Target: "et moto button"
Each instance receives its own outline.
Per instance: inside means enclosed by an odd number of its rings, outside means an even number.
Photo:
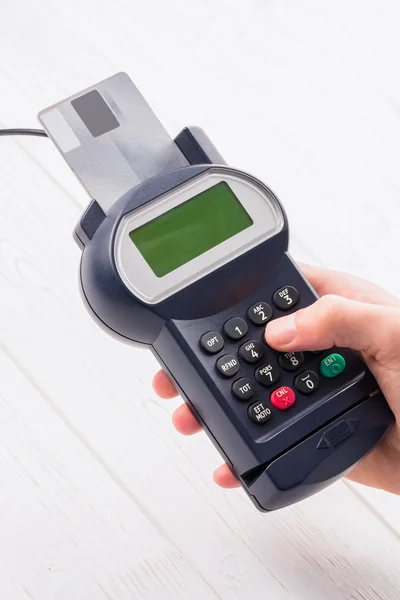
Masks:
[[[241,346],[239,350],[239,355],[245,362],[250,363],[255,363],[263,357],[264,351],[264,347],[261,341],[251,340]]]
[[[292,406],[296,402],[296,397],[294,391],[290,388],[286,386],[282,386],[276,390],[271,394],[270,399],[271,402],[274,407],[280,410],[285,410]]]
[[[237,374],[240,368],[238,359],[232,355],[224,355],[217,361],[216,365],[218,370],[224,377],[228,378],[232,377]]]
[[[255,423],[259,424],[263,424],[270,419],[272,415],[272,411],[266,406],[264,402],[257,402],[249,407],[248,412],[249,416]]]
[[[200,344],[205,351],[210,354],[215,354],[222,350],[224,346],[224,340],[220,333],[212,331],[203,335],[200,340]]]
[[[255,392],[255,386],[254,381],[247,378],[242,378],[236,381],[235,381],[232,387],[232,391],[239,400],[246,401],[250,399],[254,396]]]
[[[254,325],[259,326],[265,325],[272,317],[272,309],[269,304],[263,302],[259,302],[248,309],[248,318]]]
[[[344,370],[346,366],[346,362],[343,356],[336,353],[332,353],[320,362],[320,371],[323,376],[327,378],[333,378],[341,374]]]
[[[248,326],[245,320],[240,317],[233,317],[224,324],[224,332],[226,336],[233,340],[237,340],[243,338],[247,334],[248,330]]]
[[[285,286],[276,291],[273,296],[273,302],[277,308],[283,311],[289,310],[296,305],[299,299],[299,294],[297,290],[292,286]]]

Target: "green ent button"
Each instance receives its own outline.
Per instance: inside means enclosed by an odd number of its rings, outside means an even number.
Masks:
[[[343,372],[346,366],[346,362],[343,356],[337,353],[333,353],[323,359],[320,363],[320,371],[323,376],[327,378],[333,378],[337,376]]]

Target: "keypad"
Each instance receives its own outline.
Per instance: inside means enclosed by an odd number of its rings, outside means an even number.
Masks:
[[[231,384],[232,401],[244,404],[249,419],[260,426],[266,423],[276,414],[284,412],[297,403],[310,403],[308,397],[320,387],[324,377],[328,380],[339,376],[346,369],[346,361],[342,355],[329,350],[314,352],[293,352],[279,353],[268,346],[264,337],[264,325],[272,319],[280,316],[278,311],[288,311],[299,302],[299,292],[292,286],[288,285],[277,290],[273,295],[250,306],[244,314],[233,316],[214,329],[205,333],[200,337],[200,347],[213,361],[217,370],[223,378],[229,379],[234,378]],[[257,402],[248,404],[256,396]],[[271,305],[278,309],[275,314]]]
[[[245,343],[240,347],[239,352],[240,357],[247,363],[255,363],[259,361],[263,357],[264,351],[264,346],[262,342],[255,340],[251,340]]]
[[[248,330],[248,326],[246,322],[243,318],[239,317],[233,317],[227,321],[224,325],[224,332],[226,336],[232,340],[238,340],[243,338],[247,334]]]

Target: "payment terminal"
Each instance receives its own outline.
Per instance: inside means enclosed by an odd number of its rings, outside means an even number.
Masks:
[[[75,229],[75,238],[81,248],[80,281],[83,300],[97,323],[118,340],[150,348],[256,507],[262,511],[274,511],[314,494],[342,476],[374,448],[393,422],[393,416],[378,385],[359,353],[347,348],[329,348],[321,352],[279,353],[267,345],[263,337],[266,323],[305,307],[317,300],[314,291],[288,253],[288,220],[281,202],[265,184],[253,176],[227,165],[204,132],[198,128],[185,128],[173,141],[126,74],[120,73],[42,111],[39,117],[47,132],[93,199]]]

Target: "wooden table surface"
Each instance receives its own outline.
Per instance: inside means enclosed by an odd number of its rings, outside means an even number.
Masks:
[[[211,472],[221,461],[206,437],[182,438],[170,426],[171,413],[178,401],[158,401],[149,385],[157,366],[149,352],[118,344],[95,326],[82,306],[77,285],[79,254],[70,234],[89,199],[49,140],[34,138],[0,138],[0,600],[170,600],[235,600],[397,600],[400,596],[400,498],[343,482],[298,505],[272,514],[258,514],[241,491],[225,492],[213,486]],[[231,165],[250,171],[268,183],[285,204],[291,225],[291,252],[295,258],[365,276],[400,295],[399,259],[400,203],[400,5],[398,0],[146,0],[84,0],[52,1],[2,0],[0,8],[0,127],[35,127],[37,111],[118,71],[127,70],[173,136],[186,124],[202,125]]]

